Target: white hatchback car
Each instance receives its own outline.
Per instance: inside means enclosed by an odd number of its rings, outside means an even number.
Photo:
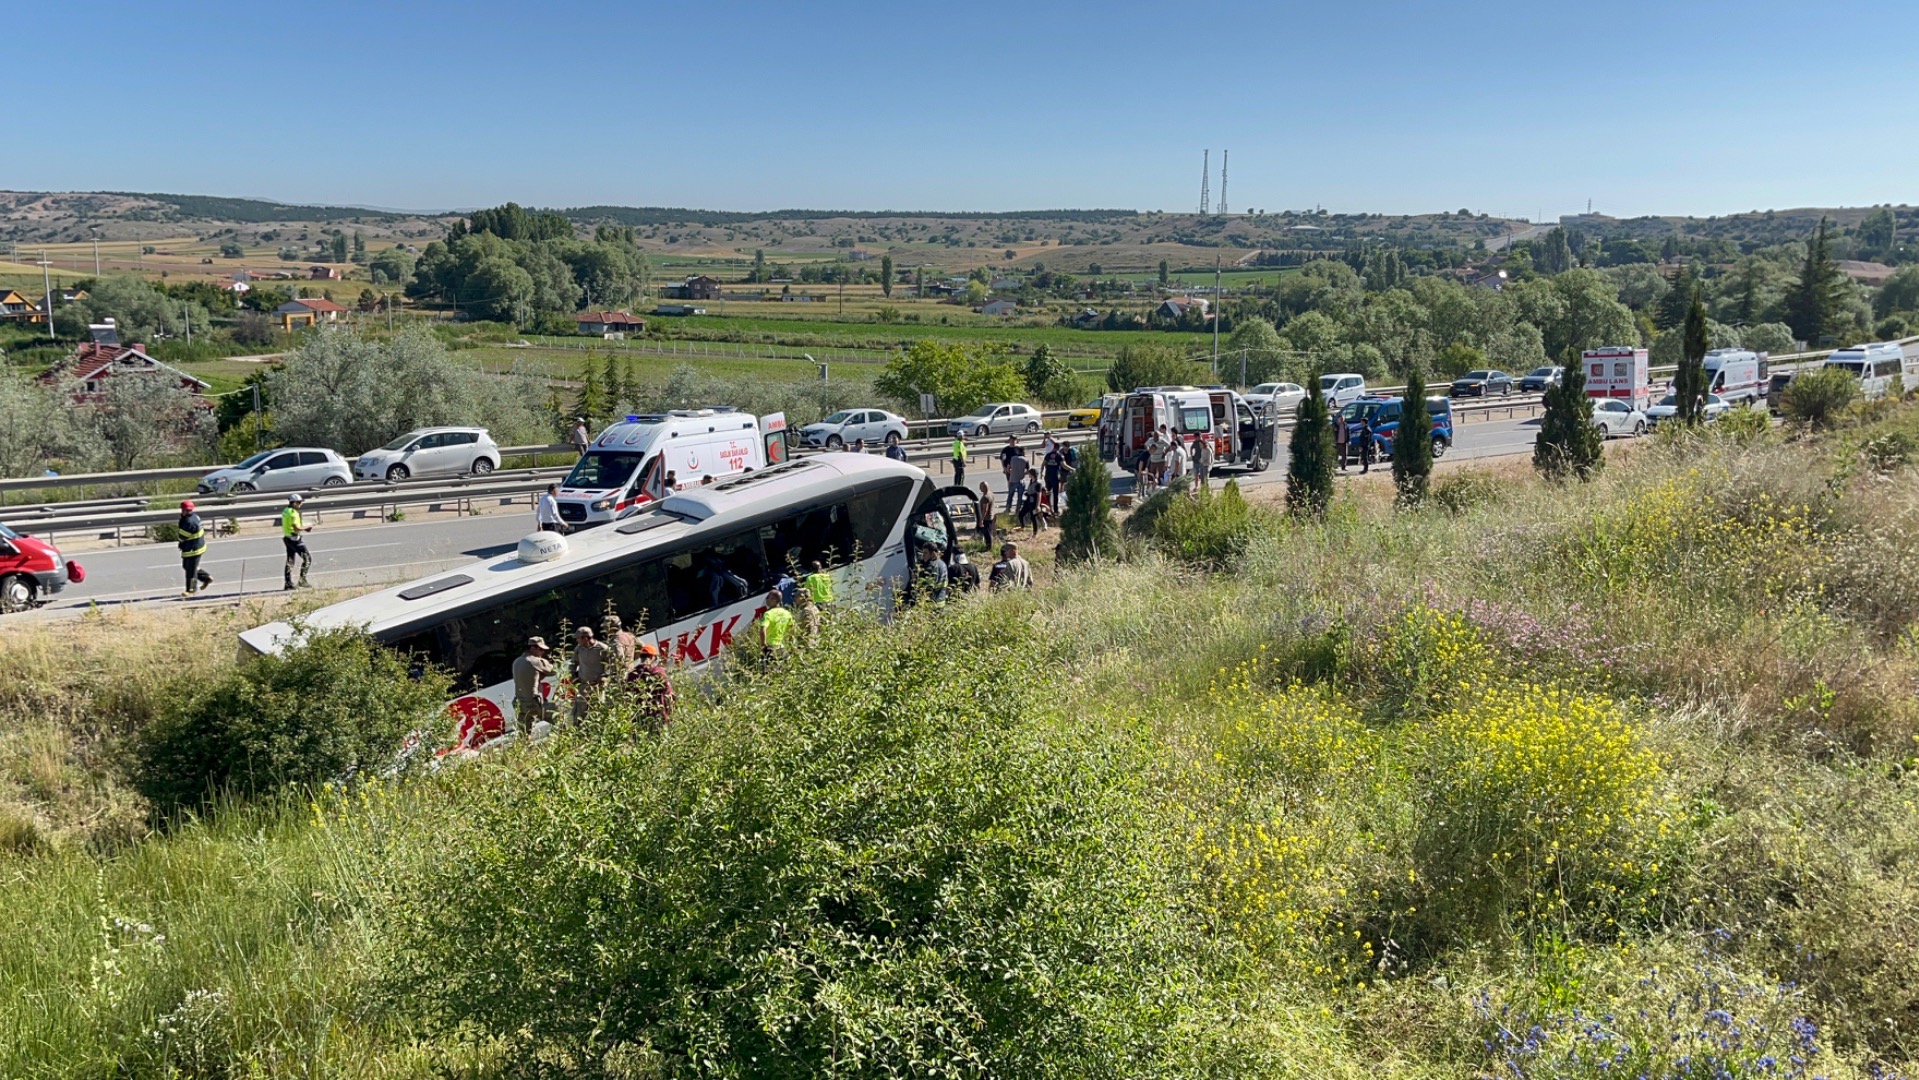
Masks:
[[[1613,399],[1594,401],[1591,420],[1594,426],[1600,429],[1604,437],[1645,435],[1649,425],[1646,414],[1625,401]]]
[[[353,477],[351,468],[341,456],[328,448],[283,448],[257,453],[233,466],[214,471],[198,481],[197,492],[202,495],[240,494],[252,492],[304,491],[324,487],[336,487],[350,483]]]
[[[868,446],[892,445],[907,439],[907,423],[902,417],[881,409],[853,409],[839,411],[801,429],[800,438],[805,445],[813,447],[839,448],[863,439]]]
[[[486,429],[463,427],[438,427],[417,430],[397,438],[385,446],[361,455],[355,462],[354,473],[359,478],[395,482],[422,477],[489,474],[498,467],[501,457],[499,449]]]

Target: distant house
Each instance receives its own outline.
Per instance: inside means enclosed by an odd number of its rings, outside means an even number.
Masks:
[[[1895,273],[1894,267],[1881,263],[1856,260],[1837,260],[1836,265],[1839,270],[1855,281],[1867,286],[1876,287],[1884,285]]]
[[[1504,270],[1496,270],[1473,277],[1471,284],[1476,287],[1488,289],[1494,291],[1502,291],[1509,274]]]
[[[236,298],[242,296],[251,291],[251,284],[246,280],[235,280],[216,283],[216,288],[234,295]]]
[[[0,289],[0,318],[21,319],[32,322],[40,321],[42,316],[38,305],[16,290],[8,289]]]
[[[610,334],[644,333],[646,323],[643,319],[625,311],[597,310],[576,314],[576,328],[581,335],[602,336]]]
[[[937,282],[927,284],[924,288],[924,296],[951,296],[955,290],[951,285]]]
[[[1073,316],[1071,321],[1074,326],[1082,328],[1092,327],[1103,321],[1104,316],[1096,309],[1088,307]]]
[[[338,268],[315,264],[308,268],[309,280],[339,280],[343,276]]]
[[[1017,305],[1015,301],[1007,299],[1000,299],[987,302],[979,309],[979,313],[990,316],[1010,316],[1017,313]]]
[[[679,284],[666,286],[661,290],[663,298],[685,300],[720,300],[722,295],[721,284],[717,279],[702,275],[689,278]]]
[[[347,311],[345,307],[324,298],[303,298],[286,302],[275,309],[274,314],[281,318],[285,331],[290,333],[298,326],[313,327],[323,322],[328,323],[337,322],[339,316]]]
[[[1209,302],[1205,299],[1189,297],[1180,297],[1164,300],[1154,312],[1158,317],[1176,319],[1182,317],[1190,310],[1196,310],[1202,317],[1209,311]]]
[[[205,392],[209,384],[147,355],[144,344],[121,345],[114,341],[93,340],[82,344],[67,362],[54,367],[39,378],[46,385],[78,384],[73,397],[77,403],[92,400],[101,393],[107,380],[134,374],[160,375],[176,380],[182,388],[195,393]],[[96,337],[115,337],[111,322],[96,328],[107,332]]]
[[[992,281],[989,287],[996,292],[1016,292],[1025,287],[1025,282],[1012,278],[999,278]]]

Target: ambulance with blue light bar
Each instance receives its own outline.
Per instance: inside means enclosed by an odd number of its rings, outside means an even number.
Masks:
[[[786,422],[783,412],[757,418],[730,407],[723,406],[630,416],[602,431],[560,486],[557,501],[562,521],[574,528],[590,527],[624,518],[666,497],[669,474],[681,490],[692,490],[708,478],[716,481],[787,461]]]

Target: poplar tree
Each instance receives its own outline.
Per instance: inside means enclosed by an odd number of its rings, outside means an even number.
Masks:
[[[894,278],[894,265],[892,256],[889,254],[882,257],[881,268],[881,285],[883,296],[890,298],[893,290]]]
[[[1317,376],[1307,379],[1307,395],[1290,438],[1286,500],[1289,511],[1300,516],[1322,516],[1330,504],[1334,482],[1334,442],[1327,401],[1320,391]]]
[[[1810,244],[1799,280],[1784,296],[1785,316],[1795,335],[1816,349],[1823,337],[1832,327],[1839,304],[1839,292],[1843,285],[1841,274],[1829,254],[1829,222],[1822,218],[1818,231]]]

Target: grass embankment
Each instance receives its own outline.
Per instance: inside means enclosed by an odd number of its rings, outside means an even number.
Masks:
[[[1300,525],[1226,497],[1140,530],[1133,561],[1053,576],[1039,589],[874,626],[849,613],[830,625],[826,644],[772,671],[745,664],[710,694],[688,694],[663,738],[634,732],[618,702],[586,734],[433,778],[227,810],[135,843],[124,828],[94,836],[78,805],[0,866],[0,1074],[595,1075],[1629,1076],[1852,1077],[1919,1064],[1919,647],[1918,418],[1908,411],[1813,442],[1662,439],[1577,488],[1445,478],[1428,509],[1394,513],[1383,486],[1347,488],[1324,523]],[[230,622],[149,638],[112,683],[71,674],[73,732],[121,694],[152,704],[172,661],[192,648],[200,678],[225,667]],[[4,699],[10,729],[40,722],[46,695]],[[65,649],[31,629],[9,641],[58,665]]]

